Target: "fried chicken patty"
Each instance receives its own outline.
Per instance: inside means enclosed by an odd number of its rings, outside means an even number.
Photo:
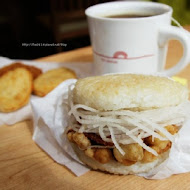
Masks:
[[[124,165],[129,166],[135,164],[136,162],[140,162],[145,163],[152,162],[158,158],[158,156],[156,156],[141,147],[138,143],[134,143],[125,145],[120,145],[123,150],[125,153],[125,155],[123,155],[115,148],[113,143],[111,142],[105,142],[98,134],[92,133],[79,133],[72,130],[68,130],[67,136],[70,142],[75,143],[80,149],[84,151],[85,155],[103,164],[107,163],[112,159],[113,159]],[[148,137],[143,139],[144,143],[149,146],[156,151],[159,155],[167,151],[171,148],[171,144],[173,144],[168,140],[164,140],[164,141],[157,138],[152,139],[152,135]],[[169,133],[170,132],[173,135],[178,132],[178,127],[174,125],[170,125],[165,127]],[[97,145],[97,146],[101,145],[102,147],[95,148],[91,147],[93,145]]]

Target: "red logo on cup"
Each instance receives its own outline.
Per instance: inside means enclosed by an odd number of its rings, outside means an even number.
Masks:
[[[118,51],[114,53],[113,58],[125,59],[129,58],[128,57],[127,53],[126,53],[122,51]]]
[[[122,51],[117,51],[112,55],[114,56],[110,56],[104,55],[95,51],[93,51],[95,54],[99,56],[103,59],[105,60],[103,61],[107,60],[107,62],[117,63],[117,60],[131,60],[140,59],[148,57],[151,57],[155,55],[153,54],[148,54],[140,56],[130,57],[128,57],[128,54],[126,52]]]

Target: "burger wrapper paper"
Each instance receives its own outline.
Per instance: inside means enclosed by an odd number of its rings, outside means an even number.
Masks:
[[[93,64],[87,63],[63,63],[43,62],[32,61],[22,60],[14,60],[3,57],[0,57],[0,68],[6,66],[15,62],[21,62],[24,64],[38,67],[39,68],[44,72],[45,72],[51,69],[54,69],[62,67],[66,67],[71,69],[74,70],[77,75],[78,78],[81,78],[86,77],[91,75],[91,65]],[[8,113],[0,113],[0,126],[4,124],[8,125],[12,125],[18,122],[23,121],[28,119],[32,119],[32,112],[31,107],[29,102],[27,105],[16,111]],[[31,100],[36,98],[36,96],[31,96]]]
[[[75,174],[79,176],[89,171],[89,168],[84,165],[80,162],[68,141],[66,137],[65,130],[68,124],[69,119],[67,113],[66,108],[64,105],[64,97],[66,97],[68,93],[68,86],[76,82],[73,78],[72,80],[68,80],[59,85],[55,90],[50,93],[44,98],[36,98],[31,101],[33,111],[34,123],[35,128],[34,129],[33,140],[58,163],[64,165],[68,168]],[[188,172],[190,172],[190,120],[187,120],[182,127],[176,136],[170,151],[169,158],[160,165],[155,168],[148,173],[142,173],[137,175],[150,179],[161,179],[166,178],[174,174],[178,174]]]

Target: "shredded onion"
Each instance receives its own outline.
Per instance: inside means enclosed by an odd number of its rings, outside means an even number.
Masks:
[[[172,143],[175,137],[164,128],[168,125],[175,125],[180,127],[183,123],[190,115],[190,102],[188,101],[182,103],[177,106],[141,111],[122,110],[112,111],[100,111],[85,105],[79,104],[74,105],[73,100],[72,87],[69,88],[67,103],[66,103],[69,109],[68,113],[71,119],[69,124],[72,129],[81,133],[95,133],[99,135],[106,142],[112,142],[121,154],[124,155],[125,153],[120,146],[120,144],[126,144],[137,143],[146,150],[156,156],[158,155],[156,151],[144,143],[143,139],[151,135],[153,139],[157,138],[161,140],[170,140]],[[106,138],[109,136],[112,138]]]

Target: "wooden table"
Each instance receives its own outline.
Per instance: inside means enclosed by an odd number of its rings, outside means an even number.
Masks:
[[[143,189],[148,190],[172,190],[180,190],[190,189],[190,173],[176,175],[164,180],[147,180],[141,177],[131,175],[125,176],[112,175],[94,171],[89,172],[80,177],[77,177],[66,168],[63,166],[56,163],[32,141],[32,136],[33,130],[32,121],[24,121],[11,126],[4,125],[0,127],[0,190],[8,189],[25,190],[31,189],[40,190],[56,189],[72,190],[74,189],[79,190],[83,189],[84,190],[120,189],[137,190]],[[62,53],[39,59],[39,61],[70,62],[92,62],[92,49],[88,47],[64,53]],[[182,54],[182,48],[177,41],[172,41],[169,46],[169,54],[167,60],[167,67],[171,66],[177,62]],[[188,79],[190,85],[190,65],[178,75]]]

